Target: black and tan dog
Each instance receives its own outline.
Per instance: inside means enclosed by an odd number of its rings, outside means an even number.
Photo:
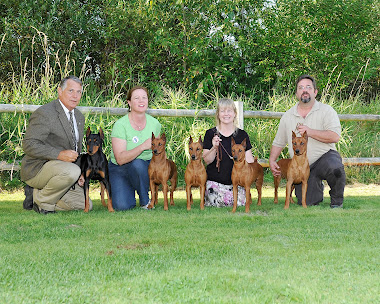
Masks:
[[[108,207],[109,212],[114,212],[112,205],[112,199],[111,188],[109,180],[108,165],[107,159],[105,155],[102,151],[102,146],[104,138],[103,130],[99,127],[99,134],[92,134],[89,126],[86,132],[86,141],[87,153],[82,154],[80,163],[81,165],[81,173],[84,178],[84,182],[85,206],[84,212],[89,212],[89,184],[90,180],[96,180],[100,181],[101,189],[101,201],[104,207]],[[108,201],[106,206],[104,196],[104,190],[107,190]]]

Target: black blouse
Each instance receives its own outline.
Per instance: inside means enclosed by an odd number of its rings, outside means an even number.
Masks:
[[[216,157],[213,162],[208,165],[206,169],[207,175],[207,179],[213,181],[223,184],[228,185],[232,184],[231,176],[233,165],[233,160],[229,158],[229,154],[231,157],[231,139],[233,135],[226,137],[219,133],[218,134],[222,141],[221,142],[222,147],[221,148],[221,156],[219,172],[216,166],[217,161]],[[244,130],[238,129],[234,137],[235,142],[239,144],[246,138],[246,150],[250,150],[252,147],[248,134]],[[216,126],[215,127],[206,131],[204,138],[203,148],[211,150],[212,146],[212,139],[217,132]],[[226,150],[228,153],[227,155]]]

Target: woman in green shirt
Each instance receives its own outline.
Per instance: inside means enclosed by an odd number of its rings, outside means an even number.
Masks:
[[[112,194],[112,200],[114,209],[119,210],[126,210],[134,208],[136,204],[135,192],[138,191],[140,207],[147,208],[149,201],[149,184],[148,167],[152,157],[151,144],[152,131],[156,136],[160,136],[161,126],[158,120],[147,114],[148,104],[148,90],[144,87],[136,86],[129,90],[127,97],[130,112],[119,120],[115,122],[111,135],[112,145],[111,159],[109,163],[109,171]]]

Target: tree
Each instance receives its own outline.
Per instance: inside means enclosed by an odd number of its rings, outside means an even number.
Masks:
[[[371,0],[355,0],[351,1],[337,0],[302,1],[298,0],[277,0],[276,5],[266,10],[264,25],[266,32],[266,63],[263,68],[273,82],[277,78],[276,74],[284,76],[279,81],[285,86],[291,79],[295,79],[299,74],[308,73],[315,75],[323,88],[331,79],[339,79],[340,88],[350,92],[358,76],[362,77],[366,81],[369,89],[379,80],[379,49],[380,35],[379,2]]]

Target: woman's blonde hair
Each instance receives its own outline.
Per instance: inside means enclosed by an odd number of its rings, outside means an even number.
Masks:
[[[215,117],[216,121],[216,125],[217,129],[219,128],[220,124],[219,113],[222,108],[232,108],[235,114],[234,122],[235,128],[234,136],[236,134],[237,130],[237,109],[233,100],[228,98],[221,98],[223,99],[219,99],[217,106]]]

